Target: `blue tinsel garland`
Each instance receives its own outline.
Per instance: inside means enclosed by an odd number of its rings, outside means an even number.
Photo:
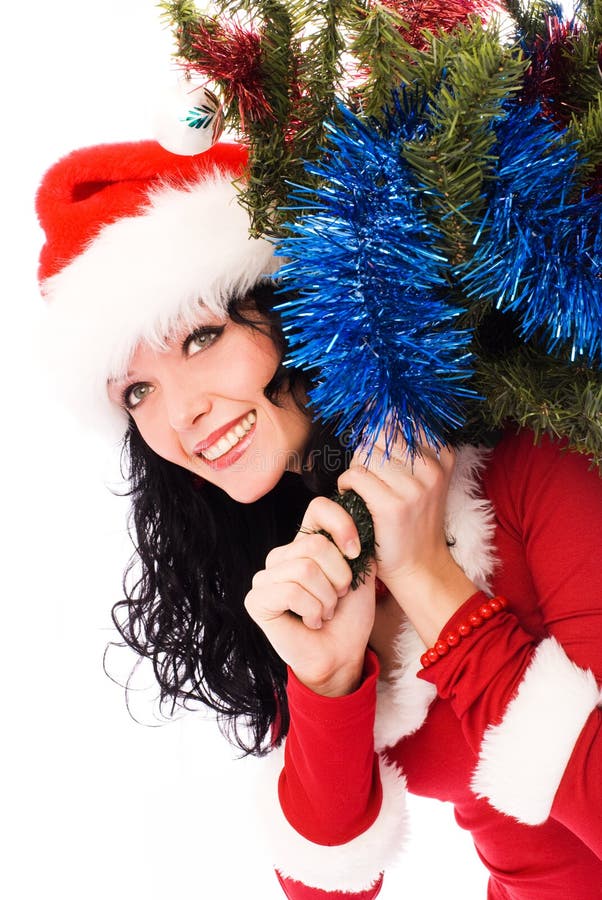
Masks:
[[[522,337],[526,340],[539,332],[550,352],[563,345],[569,345],[573,359],[579,355],[589,363],[600,355],[602,323],[602,196],[583,197],[575,186],[580,160],[574,147],[566,144],[557,128],[542,118],[538,104],[511,108],[506,119],[496,124],[497,143],[494,152],[498,159],[491,185],[487,212],[477,235],[475,255],[458,273],[469,298],[490,299],[498,309],[514,311],[518,317]]]
[[[336,421],[338,433],[347,432],[352,445],[364,444],[369,454],[375,436],[384,428],[387,447],[400,430],[412,454],[424,440],[436,447],[462,420],[462,400],[472,393],[465,383],[470,374],[469,332],[454,328],[454,320],[462,310],[445,302],[445,259],[436,248],[438,235],[421,208],[420,195],[398,150],[404,119],[398,116],[394,140],[363,124],[344,109],[345,131],[331,126],[329,148],[320,164],[307,166],[308,171],[324,180],[316,196],[298,187],[292,201],[297,203],[291,237],[280,242],[278,252],[291,261],[278,272],[284,289],[297,297],[279,306],[290,347],[289,364],[321,373],[309,397],[320,418]],[[419,127],[419,115],[406,123],[406,133]]]
[[[280,243],[278,252],[290,260],[279,272],[284,290],[296,296],[280,307],[290,348],[288,363],[319,374],[309,397],[318,417],[336,422],[338,432],[347,431],[353,444],[362,443],[370,453],[375,436],[384,428],[387,447],[399,431],[413,455],[424,441],[437,448],[462,421],[463,401],[474,393],[469,384],[471,376],[470,333],[453,325],[462,309],[446,302],[446,290],[451,282],[464,289],[467,307],[472,300],[490,300],[492,307],[515,312],[523,339],[544,336],[548,353],[569,345],[573,355],[590,361],[600,354],[602,321],[602,197],[584,197],[576,187],[580,159],[554,126],[544,120],[538,106],[510,105],[492,125],[497,133],[492,166],[485,183],[486,213],[476,227],[475,254],[455,271],[437,248],[444,244],[434,224],[429,222],[422,201],[426,191],[400,154],[401,142],[424,139],[427,118],[424,101],[406,92],[396,96],[383,124],[367,125],[343,108],[343,127],[330,126],[329,146],[318,164],[307,164],[307,171],[321,179],[317,193],[298,186],[293,196],[291,236]]]

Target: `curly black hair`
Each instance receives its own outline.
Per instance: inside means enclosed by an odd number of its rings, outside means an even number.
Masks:
[[[332,494],[338,476],[348,465],[352,451],[334,435],[333,427],[314,422],[304,457],[301,476],[286,472],[273,490],[253,503],[243,504],[231,499],[224,491],[154,453],[142,439],[132,419],[124,441],[122,467],[132,505],[129,528],[136,548],[124,577],[125,598],[116,603],[111,614],[124,643],[151,661],[160,690],[160,702],[172,715],[177,707],[200,701],[216,712],[222,732],[245,754],[262,755],[288,732],[289,720],[286,693],[286,666],[243,606],[255,573],[264,567],[267,554],[274,547],[292,541],[312,496]],[[227,311],[232,320],[254,329],[267,329],[280,353],[279,366],[263,392],[274,405],[288,391],[301,407],[311,382],[308,375],[284,365],[286,345],[275,309],[274,286],[261,283],[249,296],[232,300]]]

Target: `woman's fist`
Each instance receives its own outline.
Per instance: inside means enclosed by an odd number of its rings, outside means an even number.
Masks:
[[[374,572],[354,591],[350,591],[352,575],[347,559],[359,555],[359,540],[356,527],[350,515],[333,501],[319,496],[310,503],[297,536],[292,543],[274,549],[267,555],[265,568],[256,574],[244,605],[253,619],[262,629],[280,656],[294,671],[299,680],[318,693],[333,696],[348,693],[356,688],[361,677],[365,651],[374,621],[375,603]],[[334,540],[329,539],[319,531],[327,531]]]
[[[350,468],[338,478],[338,486],[341,491],[353,489],[363,498],[373,518],[377,548],[377,575],[388,587],[390,582],[412,577],[415,572],[436,569],[447,562],[449,556],[444,527],[446,499],[455,460],[454,451],[444,447],[438,455],[429,448],[423,448],[421,456],[411,461],[405,452],[405,444],[397,444],[392,448],[390,457],[386,459],[384,445],[378,440],[368,464],[360,465],[359,454],[355,454]]]
[[[350,468],[338,478],[339,491],[353,489],[363,498],[373,518],[377,554],[376,574],[385,585],[408,617],[427,646],[436,640],[440,630],[454,613],[477,589],[454,560],[449,550],[445,530],[445,516],[447,496],[455,462],[455,452],[445,447],[438,453],[428,447],[422,448],[420,457],[411,460],[402,441],[397,442],[386,458],[384,442],[378,440],[367,465],[361,465],[357,453]]]

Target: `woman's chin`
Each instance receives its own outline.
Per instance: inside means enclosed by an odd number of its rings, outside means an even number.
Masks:
[[[279,482],[284,472],[274,472],[272,477],[256,481],[255,483],[249,482],[245,484],[241,478],[241,484],[223,485],[222,487],[231,499],[242,504],[250,504],[255,502],[268,494]]]

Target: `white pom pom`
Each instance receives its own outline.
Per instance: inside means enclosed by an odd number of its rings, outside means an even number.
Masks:
[[[177,84],[165,90],[159,100],[154,119],[154,135],[159,144],[168,151],[178,155],[192,156],[204,152],[217,142],[223,130],[223,114],[221,105],[215,95],[204,86],[194,86],[189,79],[180,79]]]

